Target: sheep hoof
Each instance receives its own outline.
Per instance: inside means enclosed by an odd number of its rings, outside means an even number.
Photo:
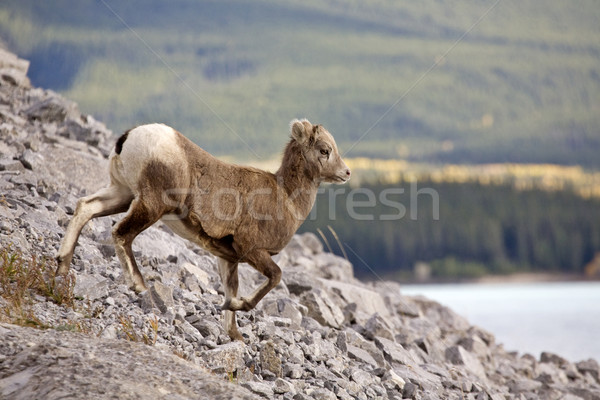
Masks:
[[[66,261],[66,257],[61,256],[57,256],[55,259],[57,263],[58,266],[56,271],[56,275],[67,275],[69,271],[70,264],[71,263]]]
[[[244,342],[244,338],[240,332],[236,329],[233,329],[229,331],[228,334],[232,341],[239,341]]]
[[[145,291],[147,290],[147,289],[146,285],[142,282],[143,283],[133,284],[131,287],[131,291],[132,289],[135,293],[140,294]]]

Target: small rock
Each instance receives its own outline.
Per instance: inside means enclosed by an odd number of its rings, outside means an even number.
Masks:
[[[509,389],[511,393],[521,393],[532,392],[541,388],[543,383],[535,380],[527,379],[523,379],[514,381],[509,384]]]
[[[315,234],[310,232],[308,232],[298,236],[303,245],[307,248],[314,254],[318,254],[323,252],[323,244]]]
[[[349,345],[347,347],[347,351],[350,358],[358,361],[364,363],[374,366],[378,366],[377,362],[369,352],[355,346]]]
[[[406,383],[404,379],[397,374],[391,369],[386,371],[382,379],[384,386],[389,390],[397,390],[402,391]]]
[[[234,341],[219,346],[214,349],[205,351],[201,355],[202,358],[213,371],[217,373],[230,373],[245,368],[244,356],[246,352],[245,345],[239,341]]]
[[[447,360],[453,364],[464,365],[466,369],[475,375],[482,379],[486,379],[486,375],[484,367],[481,363],[476,357],[472,355],[461,346],[452,346],[447,349],[445,355]]]
[[[325,400],[337,400],[337,396],[331,391],[325,388],[317,388],[310,393],[310,395],[312,399]]]
[[[169,308],[174,306],[173,292],[173,288],[165,285],[157,281],[155,281],[153,286],[149,290],[150,293],[155,306],[162,312],[165,313]]]
[[[335,328],[339,328],[344,321],[344,315],[340,308],[338,307],[324,291],[314,291],[314,290],[304,294],[301,298],[301,302],[308,310],[308,315],[320,323]]]
[[[36,167],[44,162],[44,160],[42,156],[29,149],[28,149],[21,155],[20,160],[24,167],[30,170],[34,169],[34,167]]]
[[[259,351],[260,365],[262,370],[266,370],[269,371],[275,375],[275,377],[282,377],[282,365],[280,357],[277,354],[275,350],[275,344],[271,341],[267,341],[262,347]]]
[[[284,273],[282,278],[291,294],[300,295],[306,292],[312,291],[315,283],[311,276],[304,272],[296,271],[291,271],[289,270]]]
[[[185,319],[206,338],[210,338],[216,340],[220,335],[224,333],[222,326],[209,318],[204,318],[200,316],[196,315],[189,316]]]
[[[569,363],[569,361],[562,357],[553,353],[547,352],[542,352],[540,358],[540,362],[545,363],[552,363],[560,367],[564,367],[571,363]]]
[[[251,381],[249,382],[245,382],[241,384],[241,386],[263,397],[270,399],[273,397],[274,393],[273,389],[267,384],[260,382],[255,382]]]
[[[288,393],[295,394],[296,392],[294,385],[281,378],[277,378],[274,382],[273,389],[274,393],[281,394]]]
[[[186,340],[191,343],[199,341],[204,338],[200,334],[198,330],[185,320],[181,321],[178,321],[176,325],[177,329],[181,332]]]
[[[417,385],[416,385],[411,382],[407,382],[404,386],[403,390],[402,391],[402,397],[405,398],[411,399],[415,399],[417,395],[417,389],[418,389]]]
[[[415,318],[420,316],[420,311],[417,305],[413,302],[406,296],[401,296],[399,301],[396,305],[397,312],[402,316],[410,317],[411,318]]]
[[[73,293],[75,297],[86,298],[91,301],[99,299],[108,296],[108,280],[105,278],[93,275],[85,274],[81,274],[76,277],[76,281]]]
[[[600,368],[599,364],[596,360],[592,359],[581,361],[576,363],[576,367],[579,372],[584,375],[588,373],[598,382],[600,383]]]
[[[297,364],[286,363],[283,367],[283,375],[292,379],[299,379],[303,376],[304,370],[304,369],[301,365]]]
[[[394,340],[394,334],[392,333],[392,329],[384,319],[376,312],[366,323],[364,329],[364,334],[366,338],[372,340],[376,337],[382,337],[389,340],[393,342]]]
[[[25,168],[23,164],[19,160],[5,159],[0,159],[0,171],[8,171],[21,172],[25,170]]]
[[[397,363],[407,365],[412,365],[416,361],[412,354],[402,347],[402,345],[396,343],[388,339],[380,337],[376,337],[375,342],[376,346],[383,352],[384,356],[388,362],[393,363]]]

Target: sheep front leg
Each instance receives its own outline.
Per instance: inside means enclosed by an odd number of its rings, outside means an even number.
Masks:
[[[240,298],[234,297],[224,303],[222,308],[228,310],[235,311],[239,310],[246,311],[252,310],[262,298],[280,282],[281,278],[281,270],[273,260],[268,252],[264,250],[256,250],[249,253],[245,256],[251,266],[268,278],[255,292],[248,297],[244,297]]]
[[[231,303],[231,299],[236,297],[237,295],[239,283],[238,278],[238,263],[233,263],[219,257],[218,260],[219,273],[224,287],[225,299],[225,304]],[[238,332],[235,311],[227,310],[224,313],[224,328],[232,340],[239,340],[243,341],[243,336]]]
[[[90,220],[97,217],[105,216],[127,211],[131,202],[133,197],[130,191],[126,188],[112,184],[111,186],[101,189],[92,195],[82,198],[78,202],[74,215],[69,224],[57,255],[58,267],[56,273],[58,275],[65,275],[68,273],[74,250],[79,236],[85,224]]]

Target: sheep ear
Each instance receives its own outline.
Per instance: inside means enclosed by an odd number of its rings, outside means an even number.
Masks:
[[[295,119],[290,122],[291,135],[298,143],[302,145],[306,145],[314,142],[315,131],[312,124],[306,119],[301,120]]]

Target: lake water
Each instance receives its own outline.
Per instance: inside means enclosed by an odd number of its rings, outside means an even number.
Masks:
[[[470,323],[481,327],[494,334],[498,343],[503,343],[506,350],[517,350],[520,354],[529,353],[539,358],[541,351],[549,351],[560,355],[574,362],[590,358],[600,361],[600,282],[574,282],[548,283],[539,283],[451,284],[435,285],[405,285],[401,293],[408,295],[420,294],[448,306],[457,313],[467,318]]]

